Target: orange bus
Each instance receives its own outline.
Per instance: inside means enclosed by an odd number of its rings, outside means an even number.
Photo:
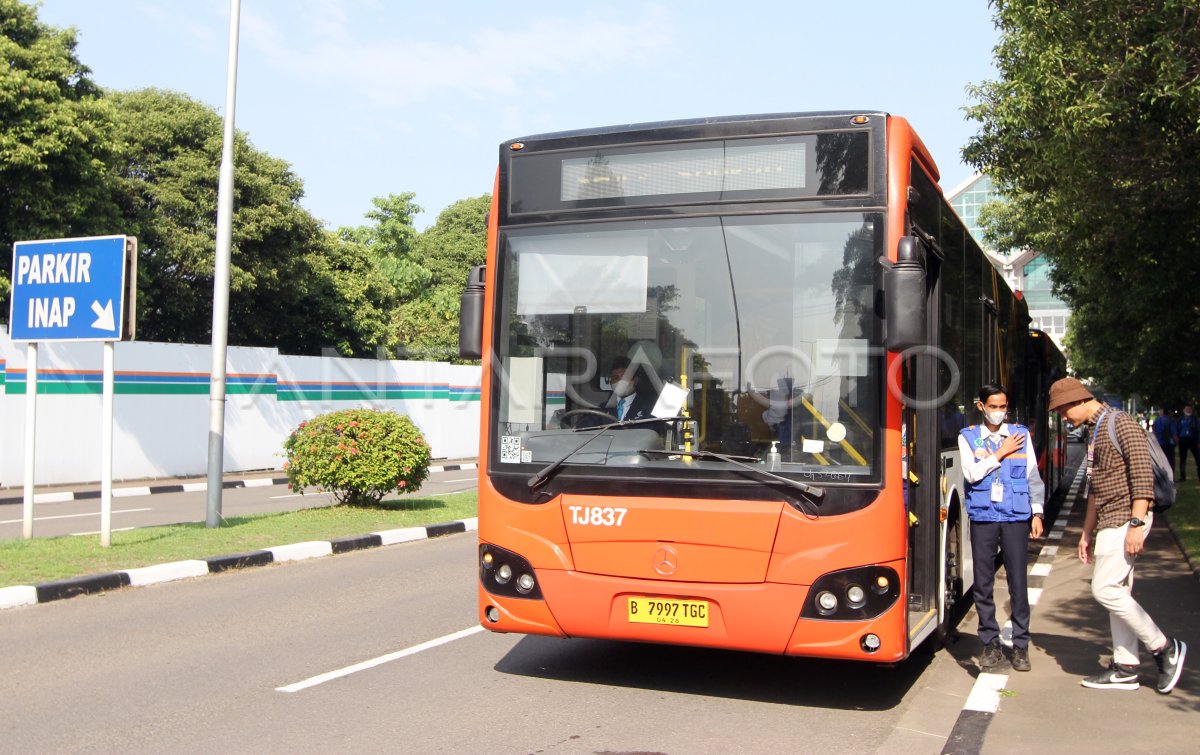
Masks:
[[[492,631],[717,647],[769,653],[892,662],[951,628],[961,615],[972,571],[956,433],[973,417],[973,396],[985,379],[1007,384],[1016,421],[1041,422],[1031,390],[1027,309],[995,271],[941,194],[935,162],[905,119],[880,112],[827,112],[699,119],[544,134],[503,143],[489,220],[486,265],[472,271],[463,299],[459,351],[482,362],[478,575],[480,623]]]

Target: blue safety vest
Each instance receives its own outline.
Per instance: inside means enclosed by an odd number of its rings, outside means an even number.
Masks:
[[[965,481],[968,515],[971,521],[984,522],[1026,521],[1032,516],[1027,476],[1027,455],[1030,451],[1032,442],[1026,427],[1016,424],[1008,424],[1010,434],[1022,434],[1026,436],[1023,448],[1003,459],[999,467],[977,482]],[[986,427],[972,425],[960,431],[973,450],[976,460],[992,455],[1000,446],[999,442],[984,438]],[[992,502],[992,486],[998,479],[1003,486],[1003,500]]]

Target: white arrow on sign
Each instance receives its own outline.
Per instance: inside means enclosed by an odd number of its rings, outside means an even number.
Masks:
[[[92,325],[93,328],[110,331],[115,330],[114,316],[112,306],[112,301],[111,299],[102,307],[98,301],[94,301],[91,306],[92,311],[97,315],[97,319]]]

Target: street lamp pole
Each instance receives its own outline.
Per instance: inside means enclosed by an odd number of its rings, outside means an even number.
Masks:
[[[212,528],[220,526],[223,489],[223,463],[230,272],[234,178],[234,131],[240,7],[240,0],[230,0],[229,47],[223,146],[219,177],[214,283],[208,450],[207,503],[206,527]]]

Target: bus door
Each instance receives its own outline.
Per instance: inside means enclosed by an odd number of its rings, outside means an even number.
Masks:
[[[912,190],[908,198],[908,233],[920,240],[926,271],[926,316],[924,342],[927,347],[912,349],[904,367],[905,388],[903,394],[909,465],[907,484],[908,548],[908,628],[910,644],[915,644],[935,629],[941,589],[940,523],[941,435],[939,405],[939,353],[941,271],[943,254],[939,241],[942,205],[940,192],[915,159],[911,164]]]
[[[908,513],[908,602],[910,639],[914,640],[924,634],[931,621],[936,621],[939,589],[940,503],[939,489],[940,469],[940,441],[939,410],[937,405],[939,361],[932,350],[908,358],[904,367],[905,388],[902,414],[908,461],[906,496]],[[928,331],[926,344],[935,344],[938,330],[938,300],[940,261],[936,253],[926,249]]]

